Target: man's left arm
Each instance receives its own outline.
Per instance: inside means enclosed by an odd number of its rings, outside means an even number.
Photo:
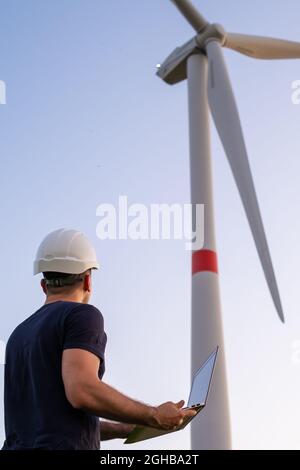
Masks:
[[[114,439],[126,439],[135,426],[133,425],[122,423],[113,422],[102,420],[100,420],[100,431],[101,441],[109,440]]]

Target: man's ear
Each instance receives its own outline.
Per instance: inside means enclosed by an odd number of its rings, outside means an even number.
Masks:
[[[85,291],[91,292],[91,274],[89,273],[84,276],[83,287]]]
[[[45,279],[41,279],[41,282],[40,283],[43,291],[46,296],[47,294],[47,290],[46,281]]]

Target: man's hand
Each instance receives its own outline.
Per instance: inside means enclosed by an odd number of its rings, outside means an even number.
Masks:
[[[120,427],[119,428],[119,434],[121,439],[127,439],[127,438],[131,432],[132,432],[135,427],[135,425],[123,423],[119,423]]]
[[[154,412],[152,421],[150,425],[155,428],[167,430],[174,430],[178,428],[189,418],[193,417],[198,413],[194,410],[186,409],[182,409],[184,405],[184,401],[182,399],[179,403],[168,402],[163,404],[156,408]]]

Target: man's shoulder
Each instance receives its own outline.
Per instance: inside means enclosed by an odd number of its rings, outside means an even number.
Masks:
[[[85,319],[93,320],[103,323],[103,317],[101,311],[95,306],[91,304],[78,303],[74,302],[65,302],[65,308],[66,318],[73,320],[80,319],[84,320]]]
[[[103,321],[103,317],[102,314],[98,308],[91,304],[85,304],[77,302],[63,301],[57,301],[49,304],[45,304],[28,317],[18,324],[9,337],[12,337],[22,333],[24,330],[31,329],[36,325],[47,325],[61,323],[59,324],[64,324],[67,319],[74,317],[86,317],[84,316],[99,318]]]

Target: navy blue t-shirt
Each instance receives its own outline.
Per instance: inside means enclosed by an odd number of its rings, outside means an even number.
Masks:
[[[104,356],[106,341],[103,318],[99,310],[91,305],[73,302],[57,301],[43,306],[16,328],[8,340],[6,351],[4,401],[5,409],[5,426],[6,438],[3,448],[5,450],[40,449],[58,449],[95,450],[100,448],[100,425],[99,418],[84,411],[73,408],[66,398],[61,370],[62,354],[64,349],[80,348],[88,351],[101,358],[99,373],[99,379],[103,376],[105,367]]]

